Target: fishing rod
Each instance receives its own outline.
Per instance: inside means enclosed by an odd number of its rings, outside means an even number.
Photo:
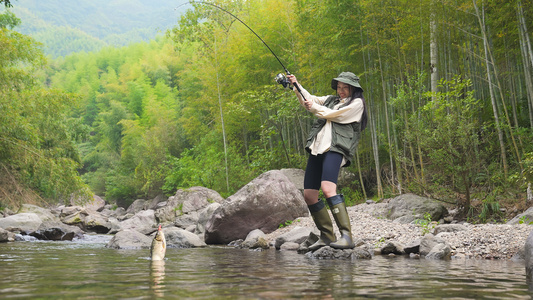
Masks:
[[[241,23],[253,33],[267,48],[277,60],[283,68],[287,75],[292,75],[278,57],[268,45],[256,32],[243,21],[233,14],[225,9],[219,6],[212,3],[201,1],[189,1],[182,4],[175,8],[175,10],[184,5],[188,4],[197,3],[202,4],[209,5],[218,9],[228,14],[237,20]],[[290,87],[290,83],[284,74],[280,73],[275,77],[275,81],[280,84],[285,88]],[[305,97],[304,97],[298,84],[296,83],[292,83],[296,88],[304,100],[306,101]]]

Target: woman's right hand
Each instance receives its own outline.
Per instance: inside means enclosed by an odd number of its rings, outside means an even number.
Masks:
[[[293,75],[288,75],[286,76],[290,83],[294,85],[294,84],[298,84],[298,82],[295,76]]]

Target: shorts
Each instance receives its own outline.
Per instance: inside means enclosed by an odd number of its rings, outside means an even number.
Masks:
[[[338,178],[339,173],[343,159],[343,155],[337,152],[328,151],[322,154],[316,155],[309,154],[304,180],[304,189],[312,189],[319,190],[321,186],[321,181],[329,181],[337,184]]]

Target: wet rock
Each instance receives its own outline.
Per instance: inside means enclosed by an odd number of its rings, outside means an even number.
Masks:
[[[450,258],[451,254],[451,246],[443,239],[432,234],[426,234],[422,239],[420,245],[420,256],[433,259],[445,259]]]
[[[371,259],[373,254],[369,251],[367,247],[357,247],[353,249],[335,249],[328,246],[325,246],[313,252],[307,252],[306,255],[308,258],[321,259],[353,259],[351,260],[360,259]]]
[[[393,254],[398,255],[402,255],[406,253],[403,245],[397,242],[392,241],[388,241],[380,250],[380,253],[383,255]]]
[[[295,228],[288,232],[279,236],[275,241],[275,247],[276,249],[280,249],[283,244],[288,242],[300,244],[307,240],[309,236],[313,229],[296,226]]]
[[[8,242],[9,240],[9,232],[6,230],[2,228],[0,228],[0,243],[4,242]]]
[[[252,229],[259,229],[266,233],[270,233],[277,229],[279,225],[287,221],[291,221],[299,217],[308,215],[308,211],[301,192],[296,187],[280,170],[275,170],[264,173],[246,185],[225,201],[221,205],[214,213],[210,220],[206,223],[205,241],[209,244],[224,244],[237,239],[243,239]]]
[[[406,254],[418,254],[420,251],[420,239],[418,239],[411,242],[404,247],[404,250]]]
[[[286,242],[282,244],[279,250],[282,251],[297,251],[299,248],[300,244],[293,242]]]

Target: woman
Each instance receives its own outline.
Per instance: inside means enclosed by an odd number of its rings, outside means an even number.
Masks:
[[[367,117],[366,112],[366,107],[363,96],[363,90],[359,83],[359,78],[351,72],[342,72],[338,77],[333,79],[331,83],[332,88],[337,91],[337,96],[313,96],[299,85],[295,76],[287,75],[289,82],[300,86],[302,94],[293,88],[301,104],[318,118],[313,125],[307,139],[306,150],[310,153],[304,179],[304,198],[315,223],[321,234],[319,240],[308,248],[313,251],[327,245],[337,249],[345,249],[354,248],[350,223],[343,195],[336,194],[338,175],[341,167],[347,167],[352,163],[361,132],[366,126]],[[338,240],[334,234],[332,221],[323,201],[319,199],[319,192],[321,188],[341,234]]]

